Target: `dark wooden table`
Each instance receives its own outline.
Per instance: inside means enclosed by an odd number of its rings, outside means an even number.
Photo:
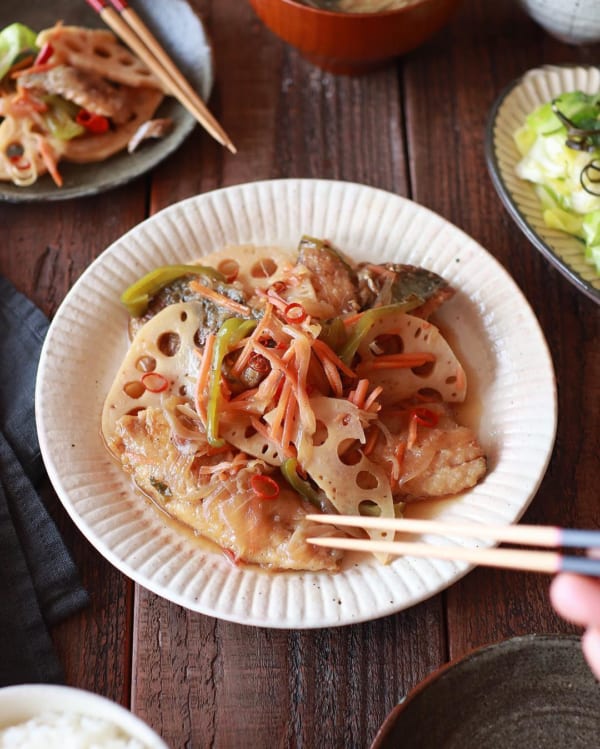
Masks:
[[[51,317],[72,284],[95,256],[124,232],[169,203],[215,188],[265,178],[314,177],[357,181],[413,198],[456,224],[482,244],[508,269],[530,302],[547,337],[557,374],[559,413],[557,440],[548,472],[524,519],[528,522],[599,528],[600,384],[599,308],[570,285],[523,237],[502,207],[485,168],[483,145],[486,118],[496,94],[527,69],[545,63],[599,61],[600,47],[570,47],[552,39],[533,23],[512,0],[466,0],[450,24],[429,43],[382,71],[362,78],[334,77],[313,67],[268,32],[243,0],[194,0],[213,37],[218,77],[210,106],[240,149],[234,157],[198,129],[169,161],[133,184],[95,197],[49,204],[0,205],[0,270]],[[49,486],[45,497],[75,558],[91,598],[91,607],[55,628],[53,635],[69,684],[92,690],[130,707],[152,725],[172,747],[368,747],[388,711],[429,672],[474,648],[520,634],[576,631],[553,613],[548,599],[548,576],[476,569],[446,591],[402,613],[365,624],[314,631],[281,631],[245,627],[192,613],[137,586],[106,562],[71,523]]]

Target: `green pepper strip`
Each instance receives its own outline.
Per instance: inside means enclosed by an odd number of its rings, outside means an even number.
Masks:
[[[233,317],[226,319],[217,332],[210,371],[209,396],[207,407],[207,418],[206,433],[208,443],[214,447],[222,447],[226,442],[218,436],[218,416],[220,395],[221,371],[224,358],[232,347],[253,330],[257,323],[257,320],[247,320]]]
[[[408,301],[395,304],[372,308],[363,312],[358,320],[353,327],[349,337],[345,344],[339,353],[340,358],[350,367],[353,358],[360,344],[364,338],[373,327],[378,322],[383,318],[400,313],[406,313],[422,304],[422,300],[418,299],[413,299]]]
[[[170,265],[160,267],[148,273],[126,289],[121,298],[121,302],[125,305],[132,316],[139,317],[146,312],[150,299],[164,287],[175,280],[186,275],[201,275],[225,282],[224,276],[215,269],[199,265]]]
[[[281,472],[291,487],[319,509],[321,509],[321,504],[317,493],[308,481],[302,479],[297,472],[298,461],[294,458],[287,458],[281,466]]]

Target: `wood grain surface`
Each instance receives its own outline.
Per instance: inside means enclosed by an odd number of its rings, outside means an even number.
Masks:
[[[338,77],[317,70],[266,30],[243,0],[192,0],[205,21],[213,40],[217,77],[210,107],[239,148],[234,157],[197,129],[169,161],[131,185],[95,197],[50,204],[0,205],[0,271],[51,316],[82,271],[107,245],[150,214],[190,195],[241,182],[280,177],[330,178],[365,183],[412,198],[452,221],[483,245],[510,271],[539,319],[555,363],[559,404],[557,441],[548,472],[525,518],[529,522],[600,528],[598,485],[600,417],[599,308],[573,288],[528,242],[511,221],[495,193],[485,165],[483,146],[486,117],[497,94],[525,70],[548,62],[598,62],[600,47],[570,47],[550,38],[511,0],[466,0],[448,26],[424,46],[379,72],[360,78]],[[79,533],[48,486],[43,494],[74,556],[92,600],[90,608],[56,627],[52,633],[69,683],[120,701],[149,722],[173,749],[196,747],[322,747],[367,748],[387,713],[418,682],[442,664],[477,647],[519,634],[578,631],[555,615],[548,602],[548,576],[476,569],[444,592],[402,613],[365,624],[313,631],[283,631],[244,627],[190,612],[133,584],[101,557]]]

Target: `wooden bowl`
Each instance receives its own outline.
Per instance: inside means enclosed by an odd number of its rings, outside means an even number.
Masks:
[[[320,68],[336,73],[358,75],[384,66],[392,59],[415,49],[443,27],[459,4],[461,0],[416,0],[407,6],[394,10],[377,13],[345,13],[320,10],[302,4],[294,0],[249,0],[257,15],[272,32],[297,49],[308,59]]]

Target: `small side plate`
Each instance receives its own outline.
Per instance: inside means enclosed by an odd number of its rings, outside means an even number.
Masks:
[[[164,138],[144,145],[132,154],[123,151],[101,162],[85,164],[59,163],[64,185],[59,189],[48,175],[43,175],[30,187],[19,187],[9,182],[0,182],[0,200],[11,202],[32,202],[69,199],[99,193],[122,185],[146,173],[175,151],[195,127],[195,120],[174,98],[166,97],[157,112],[156,117],[171,117],[175,123],[172,131]],[[186,0],[170,0],[166,2],[156,2],[152,0],[137,0],[136,9],[198,93],[206,100],[210,93],[213,82],[213,68],[212,53],[206,32],[200,19]],[[107,28],[97,14],[83,1],[55,0],[51,3],[27,2],[20,0],[0,0],[0,29],[16,21],[23,23],[37,31],[50,27],[61,20],[66,24],[93,28]]]
[[[587,93],[597,93],[600,89],[600,69],[592,66],[545,66],[531,70],[508,86],[500,95],[493,106],[488,120],[485,143],[486,160],[493,183],[501,199],[512,218],[530,241],[571,283],[592,300],[600,305],[600,280],[593,267],[585,261],[582,243],[578,239],[558,230],[551,229],[545,225],[539,200],[532,185],[516,176],[515,168],[521,158],[513,139],[514,132],[523,124],[525,117],[540,105],[565,92],[581,90]]]

